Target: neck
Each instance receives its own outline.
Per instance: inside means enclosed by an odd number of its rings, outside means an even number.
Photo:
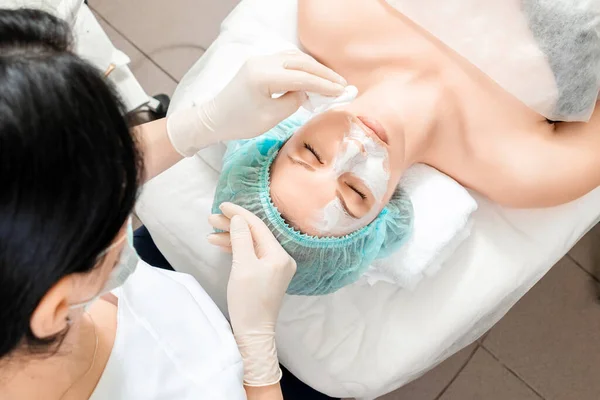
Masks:
[[[81,379],[91,366],[96,346],[96,339],[93,322],[85,315],[76,324],[72,325],[56,354],[26,354],[27,350],[18,351],[0,362],[0,400],[4,400],[20,398],[27,399],[41,398],[50,400],[67,399],[87,399],[93,390],[95,383],[89,388],[82,388],[89,380]],[[82,393],[88,393],[86,398]],[[100,334],[97,329],[96,334]]]

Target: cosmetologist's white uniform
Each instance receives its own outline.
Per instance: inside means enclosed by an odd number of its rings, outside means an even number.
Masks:
[[[115,343],[104,372],[90,400],[172,400],[225,399],[230,400],[247,399],[243,387],[243,368],[242,361],[229,324],[217,307],[195,280],[190,275],[156,269],[140,260],[136,270],[121,288],[114,291],[118,298],[118,323]]]

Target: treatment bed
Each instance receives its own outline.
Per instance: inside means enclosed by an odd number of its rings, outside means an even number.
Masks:
[[[293,374],[314,388],[331,396],[371,399],[396,389],[415,379],[448,357],[476,340],[504,315],[584,234],[600,220],[600,188],[580,199],[552,209],[520,210],[503,208],[472,192],[479,208],[472,216],[472,233],[450,257],[436,275],[425,279],[413,290],[404,290],[394,284],[379,282],[372,286],[362,281],[324,297],[286,296],[277,329],[277,341],[280,360]],[[217,145],[200,152],[197,156],[184,160],[146,185],[137,206],[136,213],[148,229],[161,252],[175,269],[193,275],[226,314],[226,288],[231,258],[206,242],[206,237],[211,231],[208,220],[225,145]],[[277,40],[298,45],[296,35],[296,0],[245,0],[225,19],[220,36],[183,79],[171,103],[171,111],[208,99],[221,89],[249,55],[274,52]]]

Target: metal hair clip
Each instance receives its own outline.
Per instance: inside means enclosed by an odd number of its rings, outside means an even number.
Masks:
[[[109,76],[116,68],[116,65],[112,63],[111,63],[108,67],[106,71],[104,72],[104,76],[105,78]]]

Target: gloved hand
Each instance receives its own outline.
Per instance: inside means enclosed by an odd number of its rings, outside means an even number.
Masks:
[[[167,130],[174,148],[183,156],[191,156],[207,145],[221,141],[252,138],[267,131],[296,111],[307,98],[305,92],[312,92],[326,96],[338,96],[342,94],[347,83],[343,78],[311,57],[299,51],[288,52],[251,58],[244,64],[233,79],[215,98],[201,105],[174,113],[167,119]],[[272,95],[287,92],[275,100]]]
[[[244,364],[244,383],[249,386],[267,386],[279,382],[281,375],[275,344],[275,327],[284,295],[296,270],[296,263],[279,244],[266,225],[256,216],[243,208],[230,203],[223,203],[221,207],[222,215],[211,215],[208,220],[214,228],[229,231],[209,235],[209,241],[226,249],[230,247],[233,254],[233,262],[227,290],[228,308],[232,327]]]

